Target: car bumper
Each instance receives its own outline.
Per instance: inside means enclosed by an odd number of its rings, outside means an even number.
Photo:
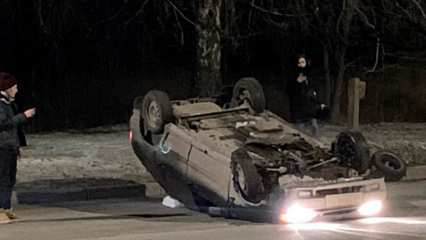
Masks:
[[[298,217],[302,222],[313,221],[323,221],[375,216],[381,212],[386,199],[386,189],[384,179],[380,179],[358,180],[348,181],[332,184],[326,184],[309,187],[294,187],[286,190],[285,199],[284,203],[279,207],[282,221],[291,222]],[[299,218],[302,214],[311,215],[304,218]]]

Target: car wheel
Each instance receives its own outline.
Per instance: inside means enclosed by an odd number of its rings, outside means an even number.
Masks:
[[[142,117],[144,121],[146,127],[149,132],[156,134],[161,133],[164,129],[164,125],[172,121],[173,117],[172,107],[168,95],[164,92],[156,90],[150,90],[144,97],[142,105]]]
[[[238,149],[232,153],[231,159],[231,165],[233,176],[233,181],[235,189],[247,201],[255,203],[259,203],[263,199],[264,195],[262,179],[257,170],[250,157],[246,151],[242,149]]]
[[[342,160],[345,166],[350,167],[356,170],[361,174],[365,172],[370,166],[370,162],[369,147],[364,137],[360,132],[354,131],[346,131],[341,133],[337,136],[337,140],[335,145],[336,151]]]
[[[244,78],[241,78],[235,85],[233,89],[233,93],[231,103],[231,107],[236,107],[241,105],[247,102],[250,106],[256,113],[262,113],[265,109],[265,99],[263,89],[260,83],[254,78],[248,77]]]
[[[406,164],[406,163],[395,154],[391,152],[383,150],[379,150],[373,154],[372,161],[374,165],[378,170],[382,172],[385,178],[385,181],[398,181],[402,179],[406,174],[407,169]]]

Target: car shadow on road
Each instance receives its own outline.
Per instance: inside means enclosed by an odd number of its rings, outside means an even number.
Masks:
[[[189,210],[185,208],[179,208],[173,209],[165,207],[161,203],[162,198],[154,198],[146,196],[146,185],[127,180],[107,178],[74,178],[72,179],[50,179],[19,183],[16,186],[16,201],[21,208],[62,208],[76,212],[85,213],[81,215],[77,214],[71,217],[61,218],[56,216],[52,217],[47,214],[27,220],[24,219],[20,222],[31,221],[72,221],[84,219],[89,220],[114,219],[141,219],[153,221],[161,219],[167,219],[198,215],[198,213]]]
[[[170,208],[163,206],[161,202],[162,198],[154,198],[146,196],[146,186],[137,182],[119,179],[105,178],[75,178],[71,179],[50,179],[27,182],[17,184],[16,189],[16,197],[19,204],[28,208],[36,207],[47,208],[61,208],[82,214],[73,214],[69,217],[49,217],[49,215],[39,217],[26,220],[22,218],[22,222],[29,221],[62,221],[124,219],[139,219],[145,221],[196,222],[228,222],[234,225],[243,225],[253,223],[267,223],[264,219],[253,217],[246,218],[239,220],[234,219],[227,216],[217,216],[213,217],[204,211],[197,211],[193,208],[189,209],[184,207]]]
[[[69,201],[75,201],[104,199],[115,198],[144,197],[146,192],[146,186],[142,184],[133,181],[109,178],[74,178],[70,179],[49,179],[26,182],[18,183],[15,188],[17,202],[21,204],[40,204]]]

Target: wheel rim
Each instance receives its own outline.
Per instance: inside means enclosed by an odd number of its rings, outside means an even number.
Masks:
[[[150,126],[150,127],[155,128],[160,124],[161,118],[161,114],[160,107],[157,102],[153,101],[149,104],[147,111],[147,121]]]
[[[238,164],[236,167],[237,177],[238,183],[241,190],[242,191],[245,193],[247,193],[247,187],[245,179],[245,175],[241,166]]]
[[[238,105],[241,105],[247,102],[250,106],[251,104],[251,96],[250,92],[246,89],[242,89],[238,92],[240,93],[238,97]]]
[[[394,170],[398,170],[402,167],[397,163],[398,162],[392,161],[393,157],[389,156],[384,156],[382,161],[383,161],[385,166],[390,169]]]

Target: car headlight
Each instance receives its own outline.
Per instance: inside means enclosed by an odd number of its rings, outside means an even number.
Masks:
[[[281,221],[287,223],[304,223],[312,221],[317,215],[317,214],[314,210],[307,208],[301,206],[301,205],[297,204],[293,204],[282,213],[280,217]]]
[[[300,190],[302,191],[298,191],[298,197],[301,198],[310,198],[314,195],[313,194],[312,190]]]
[[[375,201],[370,201],[363,204],[358,208],[358,213],[363,216],[372,216],[377,214],[381,211],[383,206],[382,201],[378,200],[373,200]]]

